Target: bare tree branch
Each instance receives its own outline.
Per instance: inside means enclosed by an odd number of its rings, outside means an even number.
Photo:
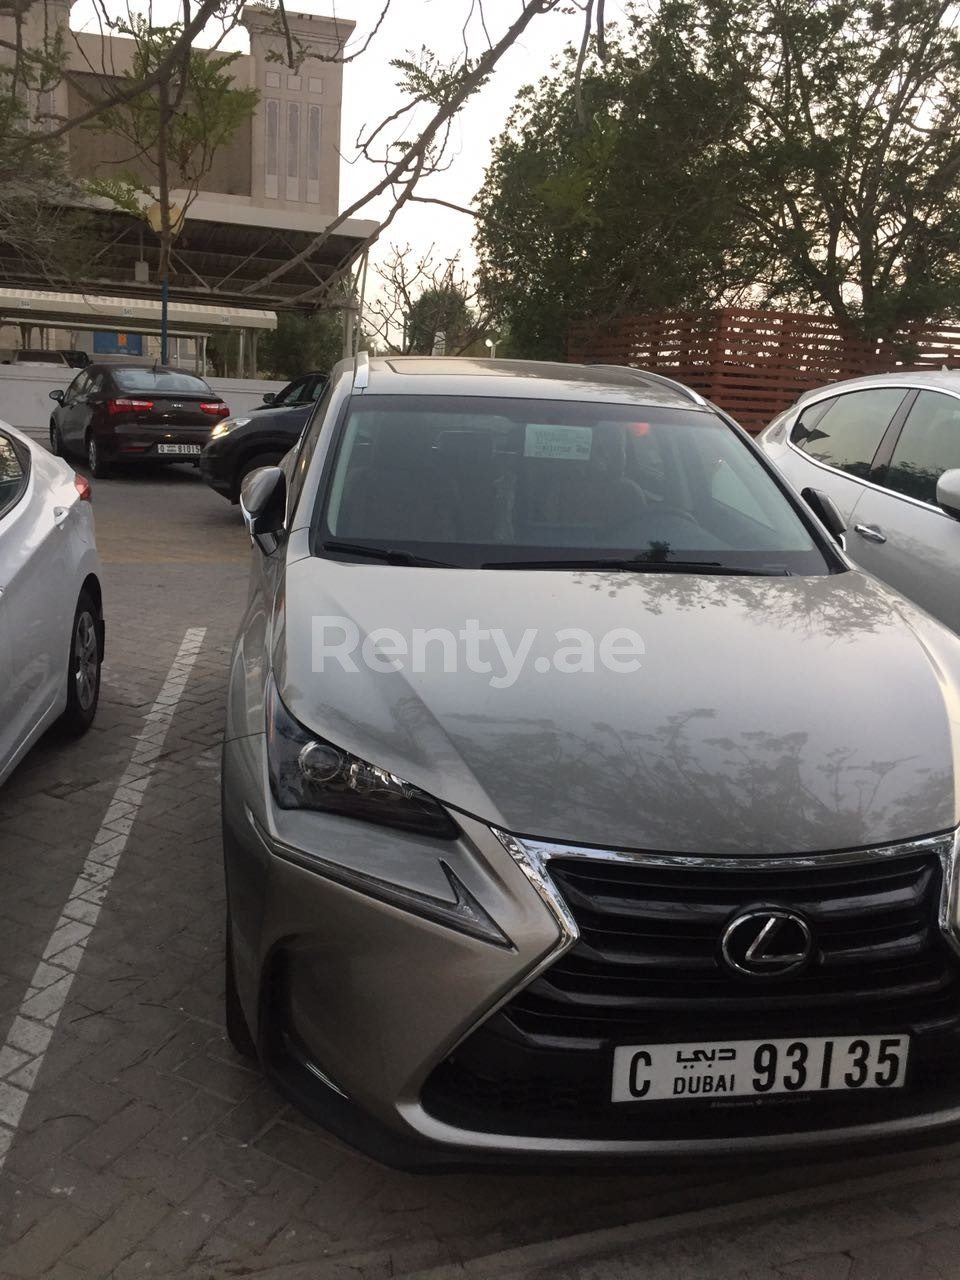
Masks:
[[[524,0],[521,13],[497,43],[484,52],[474,65],[464,64],[458,85],[442,102],[415,142],[404,147],[398,160],[389,166],[382,180],[331,221],[321,234],[313,238],[303,250],[284,265],[276,268],[261,279],[246,286],[245,292],[252,293],[281,278],[315,254],[346,221],[397,183],[404,183],[404,189],[398,200],[404,204],[413,193],[408,177],[414,172],[419,177],[435,139],[495,68],[503,55],[515,42],[535,17],[556,7],[560,0]],[[369,240],[371,244],[382,228],[390,222],[400,206],[396,202],[393,211]]]
[[[433,204],[445,207],[472,217],[477,217],[477,210],[463,206],[447,200],[436,197],[412,195],[409,198],[410,202],[416,203]]]

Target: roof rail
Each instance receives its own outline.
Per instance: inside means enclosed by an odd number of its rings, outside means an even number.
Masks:
[[[642,377],[671,388],[685,395],[695,403],[699,405],[706,405],[707,401],[697,391],[683,383],[666,376],[646,370],[638,369],[637,373]]]
[[[362,390],[367,388],[369,381],[369,354],[366,350],[358,352],[355,358],[355,369],[353,386],[355,390]]]
[[[645,379],[677,391],[695,403],[704,406],[708,404],[707,400],[692,388],[681,382],[658,373],[632,366],[605,364],[601,367],[622,370],[632,373],[639,379]]]

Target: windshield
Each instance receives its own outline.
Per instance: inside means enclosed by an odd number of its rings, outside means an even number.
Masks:
[[[475,567],[509,567],[511,563],[563,562],[564,567],[608,561],[657,565],[686,562],[699,568],[778,573],[826,573],[831,570],[804,522],[760,462],[719,416],[709,411],[586,402],[367,395],[353,397],[340,427],[339,444],[317,518],[323,553],[372,557],[388,551],[394,563],[428,563]]]
[[[200,377],[178,371],[135,368],[114,368],[112,372],[113,379],[121,390],[135,392],[161,392],[188,393],[211,395],[211,390],[206,382]]]

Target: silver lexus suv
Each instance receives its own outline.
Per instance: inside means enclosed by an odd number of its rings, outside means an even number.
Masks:
[[[798,497],[736,426],[691,390],[639,370],[486,360],[364,357],[338,366],[295,451],[245,481],[242,504],[254,545],[250,595],[233,656],[223,766],[223,823],[228,903],[225,1007],[230,1035],[287,1097],[347,1141],[389,1163],[685,1157],[810,1147],[927,1131],[960,1122],[960,939],[956,874],[960,743],[960,639],[847,561],[837,508],[814,489]]]

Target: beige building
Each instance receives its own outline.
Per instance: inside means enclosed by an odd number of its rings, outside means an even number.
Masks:
[[[253,288],[262,277],[303,251],[339,212],[340,118],[343,65],[338,59],[355,25],[345,19],[290,13],[287,18],[295,47],[303,57],[294,71],[283,64],[286,46],[274,9],[247,5],[241,19],[249,35],[249,53],[238,57],[231,67],[236,83],[259,91],[257,111],[219,152],[188,212],[175,248],[170,277],[170,298],[235,311],[315,305],[317,288],[333,269],[358,258],[375,224],[357,219],[346,220],[306,261],[268,285]],[[104,82],[130,68],[133,41],[119,35],[69,31],[69,4],[62,0],[35,0],[24,27],[27,45],[57,25],[67,32],[67,63],[70,74],[36,106],[42,114],[72,119],[85,110]],[[97,211],[99,249],[77,287],[102,297],[159,298],[157,238],[143,219],[105,207]],[[106,175],[136,168],[124,139],[78,127],[68,134],[71,169],[77,178]],[[0,243],[0,290],[50,289],[50,282],[31,278],[26,265]],[[0,17],[0,40],[11,37],[12,18]],[[42,323],[35,309],[30,317],[0,315],[0,323],[26,319]]]

